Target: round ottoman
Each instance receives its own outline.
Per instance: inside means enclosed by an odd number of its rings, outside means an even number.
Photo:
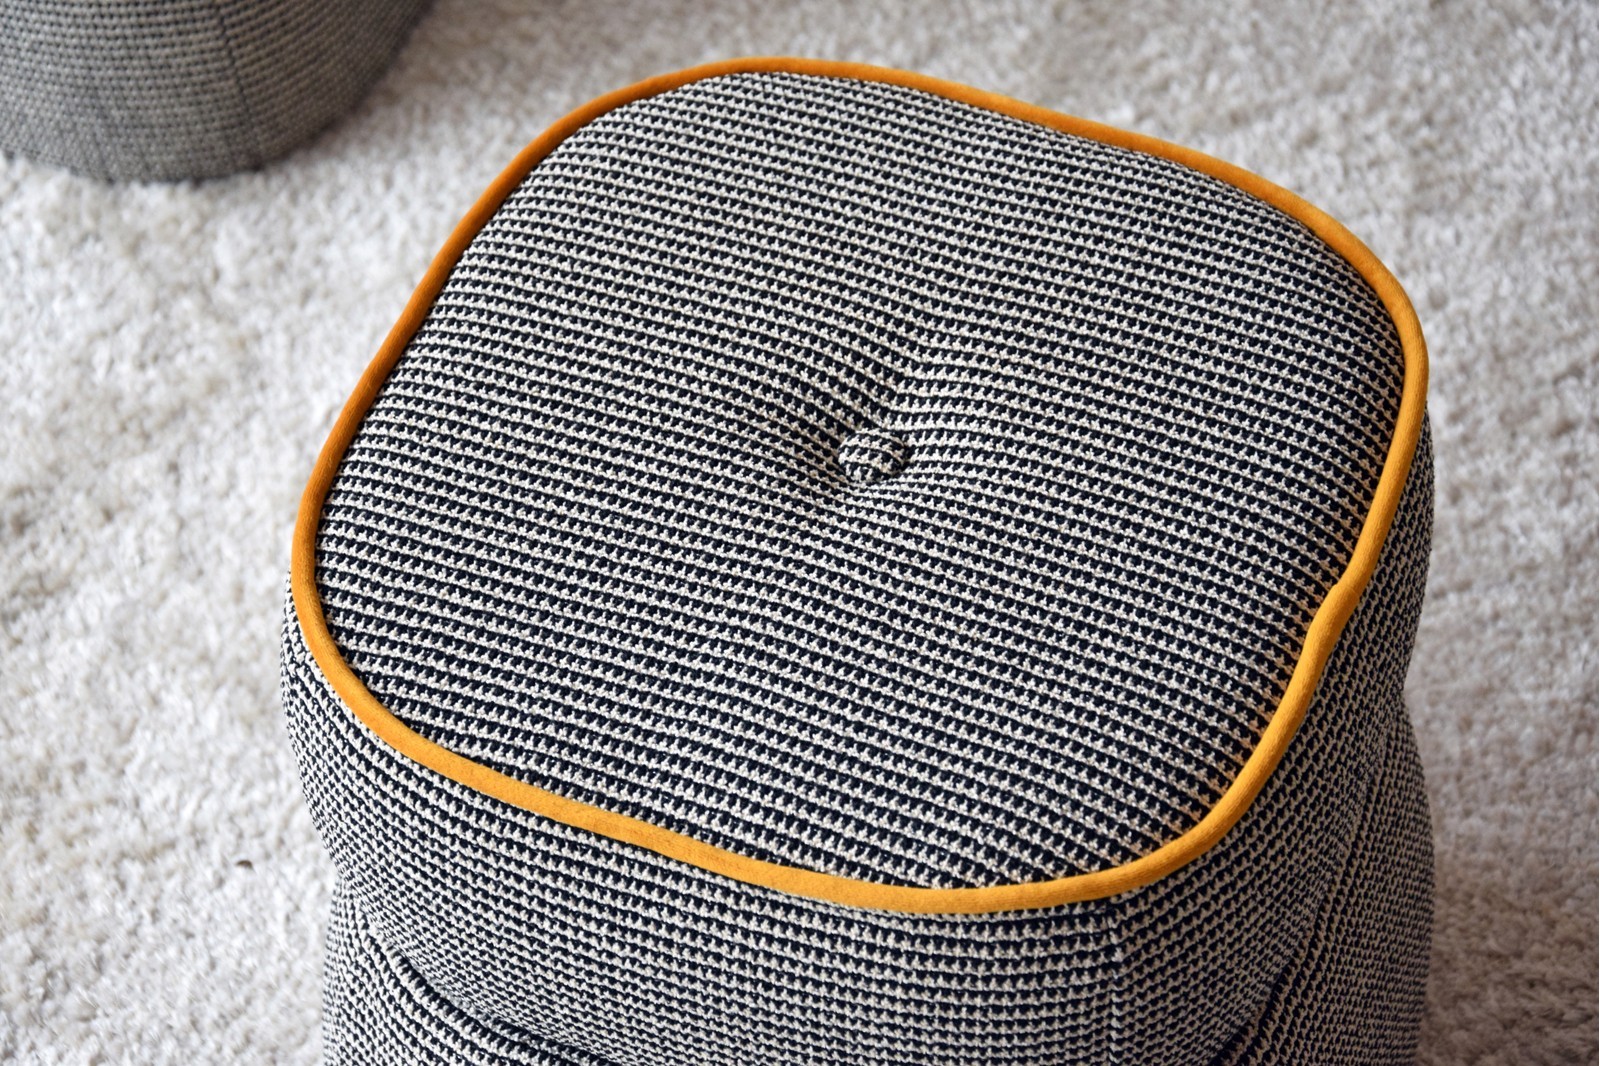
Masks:
[[[324,1038],[329,1062],[569,1066],[1060,1066],[1064,1064],[1403,1063],[1413,1056],[1430,941],[1431,845],[1425,794],[1402,691],[1428,563],[1432,492],[1422,337],[1396,281],[1347,230],[1287,192],[1199,153],[914,74],[816,61],[756,58],[649,80],[583,107],[534,141],[464,217],[351,398],[316,466],[299,514],[283,649],[283,695],[309,808],[340,873],[328,939]]]
[[[109,179],[177,179],[214,177],[270,162],[313,137],[354,106],[385,71],[428,0],[6,0],[0,7],[0,150]]]

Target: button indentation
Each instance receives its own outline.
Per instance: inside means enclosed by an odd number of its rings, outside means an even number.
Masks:
[[[856,485],[869,485],[900,472],[908,462],[910,452],[907,443],[894,431],[868,426],[846,437],[837,453],[839,462],[849,480]]]

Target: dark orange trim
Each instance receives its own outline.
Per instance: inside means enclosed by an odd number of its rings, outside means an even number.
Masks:
[[[1107,897],[1149,884],[1205,853],[1238,821],[1275,769],[1306,713],[1328,658],[1375,569],[1407,478],[1423,420],[1427,372],[1425,344],[1414,310],[1397,281],[1367,248],[1338,222],[1293,194],[1251,173],[1193,150],[923,75],[864,65],[791,58],[746,58],[707,65],[650,79],[601,97],[565,117],[525,148],[499,176],[452,232],[347,402],[320,455],[301,501],[293,543],[291,585],[295,612],[311,654],[340,697],[378,737],[406,756],[466,786],[524,809],[749,884],[851,906],[915,913],[982,913],[1046,907]],[[753,859],[615,812],[583,804],[517,780],[441,747],[409,729],[376,699],[343,660],[327,628],[315,579],[315,542],[324,501],[357,428],[470,241],[529,172],[571,133],[612,109],[703,79],[742,72],[786,72],[899,85],[986,109],[1074,135],[1172,160],[1236,186],[1302,222],[1354,266],[1378,294],[1396,325],[1406,366],[1396,427],[1372,503],[1347,567],[1313,617],[1293,675],[1256,748],[1216,805],[1192,829],[1146,856],[1114,868],[1035,883],[956,889],[917,888],[867,882]]]

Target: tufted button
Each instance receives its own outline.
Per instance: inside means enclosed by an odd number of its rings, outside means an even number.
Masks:
[[[842,442],[838,454],[838,460],[849,480],[854,484],[863,486],[872,484],[903,469],[909,458],[910,450],[906,442],[893,431],[870,426],[853,433]]]

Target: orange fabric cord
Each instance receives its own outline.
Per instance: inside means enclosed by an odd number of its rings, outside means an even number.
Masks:
[[[563,118],[527,146],[495,180],[451,233],[347,402],[321,452],[300,503],[292,551],[291,587],[296,617],[315,662],[346,705],[378,738],[408,757],[470,788],[526,810],[749,884],[849,906],[915,913],[983,913],[1048,907],[1108,897],[1146,885],[1184,866],[1213,846],[1238,822],[1274,771],[1308,710],[1324,667],[1371,577],[1403,491],[1423,422],[1427,377],[1426,348],[1414,310],[1397,281],[1364,244],[1330,216],[1269,181],[1197,151],[923,75],[865,65],[792,58],[746,58],[711,64],[649,79],[599,98]],[[441,747],[405,726],[373,695],[343,660],[326,624],[315,579],[315,547],[322,506],[359,425],[467,246],[523,179],[568,136],[607,111],[707,78],[750,72],[780,72],[893,84],[982,108],[1073,135],[1168,159],[1231,184],[1299,220],[1352,265],[1373,288],[1394,320],[1404,357],[1404,381],[1398,416],[1378,485],[1347,567],[1315,613],[1290,680],[1256,748],[1215,806],[1182,835],[1140,859],[1108,869],[1032,883],[955,889],[919,888],[863,881],[757,860],[648,823],[537,788]]]

